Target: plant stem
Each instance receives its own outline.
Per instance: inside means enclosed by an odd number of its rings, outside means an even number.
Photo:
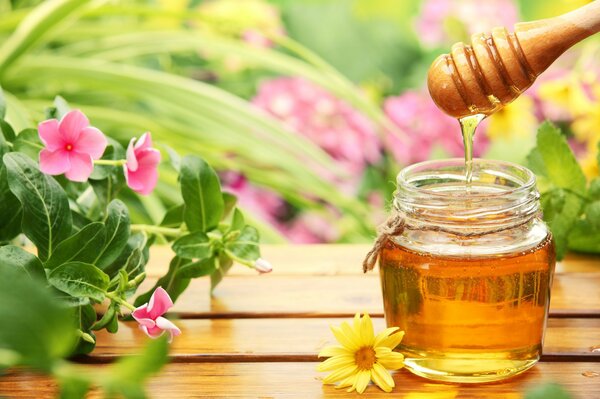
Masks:
[[[99,159],[92,162],[97,165],[104,165],[117,166],[121,166],[125,165],[127,161],[125,160],[111,160]]]
[[[150,225],[142,224],[134,224],[130,226],[132,232],[142,232],[158,234],[171,237],[178,237],[182,233],[180,229],[163,227],[159,226]]]
[[[112,301],[118,303],[133,312],[136,308],[125,300],[113,292],[108,292],[107,294],[106,292],[106,297],[110,299]]]

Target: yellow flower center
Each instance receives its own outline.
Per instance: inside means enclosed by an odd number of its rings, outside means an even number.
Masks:
[[[370,346],[366,346],[359,349],[355,354],[355,362],[359,369],[363,370],[367,370],[371,369],[376,361],[376,353],[374,349]]]

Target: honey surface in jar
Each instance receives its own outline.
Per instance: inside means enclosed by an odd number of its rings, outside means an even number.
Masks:
[[[461,382],[461,376],[468,376],[470,382],[475,378],[480,382],[493,381],[517,374],[529,368],[539,359],[547,315],[555,258],[551,237],[549,234],[543,241],[529,250],[517,253],[467,257],[437,255],[432,252],[424,253],[414,252],[389,240],[381,253],[380,269],[385,315],[388,326],[397,326],[406,333],[399,349],[406,357],[406,366],[415,373],[431,377],[431,370],[437,370],[436,379]]]

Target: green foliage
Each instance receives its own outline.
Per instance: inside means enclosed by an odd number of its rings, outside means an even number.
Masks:
[[[16,364],[31,366],[43,370],[50,370],[55,362],[70,353],[75,340],[75,332],[67,310],[59,303],[42,283],[26,274],[3,266],[0,270],[0,318],[4,321],[0,333],[0,347],[4,351],[9,351],[13,353]],[[5,262],[0,258],[0,264]]]
[[[94,222],[85,226],[80,230],[60,243],[56,248],[49,259],[45,263],[45,267],[49,269],[53,269],[67,262],[76,261],[93,264],[97,258],[97,250],[105,245],[106,233],[104,224],[99,222]]]
[[[185,202],[184,213],[184,219],[188,229],[192,232],[207,232],[213,229],[217,226],[223,215],[224,211],[224,203],[218,177],[213,169],[202,159],[192,156],[188,156],[182,159],[181,164],[180,180],[182,196]]]
[[[544,213],[544,218],[552,231],[556,246],[558,260],[562,258],[569,249],[583,252],[600,253],[600,184],[598,179],[593,180],[588,187],[583,173],[564,137],[558,128],[546,121],[540,128],[537,137],[537,146],[528,156],[528,165],[538,176],[542,190],[541,202]]]
[[[545,383],[527,391],[525,395],[525,399],[572,399],[572,397],[563,387],[558,384],[554,383]]]
[[[67,262],[53,269],[48,275],[48,281],[56,288],[75,297],[90,298],[99,302],[103,301],[109,284],[109,277],[94,265],[81,262]]]
[[[43,265],[37,257],[21,248],[13,245],[0,246],[0,274],[3,269],[11,269],[11,271],[18,271],[28,276],[33,279],[37,279],[44,281],[46,277]]]
[[[3,159],[7,171],[9,188],[20,201],[23,211],[22,225],[23,233],[36,245],[40,259],[45,260],[49,257],[56,246],[71,233],[71,215],[66,194],[57,182],[50,176],[42,174],[35,163],[21,153],[10,153],[4,155]]]

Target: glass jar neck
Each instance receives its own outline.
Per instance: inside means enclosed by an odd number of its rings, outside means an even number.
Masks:
[[[440,230],[467,236],[484,234],[509,229],[527,223],[539,214],[539,194],[535,187],[535,177],[532,172],[521,166],[507,162],[477,159],[473,163],[473,179],[470,185],[466,184],[464,159],[447,159],[449,160],[429,161],[413,165],[402,170],[397,177],[397,189],[394,200],[394,207],[405,220],[406,225],[427,230]]]

